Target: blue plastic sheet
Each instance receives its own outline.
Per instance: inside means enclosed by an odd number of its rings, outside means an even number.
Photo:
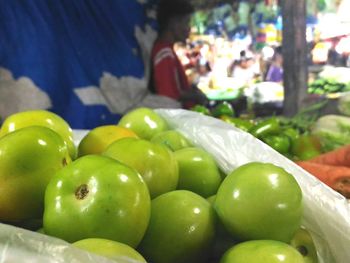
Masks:
[[[104,73],[119,78],[125,76],[138,79],[144,78],[144,63],[140,44],[135,35],[135,29],[144,30],[147,25],[154,26],[154,19],[152,19],[151,10],[154,6],[154,1],[140,0],[29,0],[0,0],[0,69],[6,73],[6,82],[0,89],[13,89],[0,94],[0,102],[5,110],[18,103],[26,104],[36,92],[40,101],[36,104],[31,104],[26,108],[43,108],[51,110],[67,120],[73,128],[80,128],[89,129],[103,124],[116,123],[119,119],[122,113],[111,111],[106,99],[99,92],[102,77]],[[23,79],[32,89],[25,99],[21,98],[19,103],[18,98],[25,95],[18,87],[18,92],[13,91]],[[4,74],[0,75],[0,80],[4,81]],[[0,112],[2,119],[6,116]],[[44,97],[40,98],[40,91]]]

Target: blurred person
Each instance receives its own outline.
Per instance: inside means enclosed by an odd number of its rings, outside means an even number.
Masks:
[[[195,104],[207,104],[207,97],[197,88],[189,85],[183,66],[180,61],[174,50],[174,44],[178,42],[185,42],[189,35],[190,31],[190,24],[191,16],[194,11],[192,4],[186,0],[176,0],[170,1],[164,0],[160,0],[157,11],[157,19],[159,27],[159,35],[153,47],[151,56],[152,70],[151,78],[149,87],[150,91],[159,95],[170,97],[182,103],[184,108],[189,108]]]
[[[254,58],[250,51],[248,52],[244,50],[240,52],[240,57],[238,61],[234,62],[233,66],[232,67],[231,76],[234,78],[241,80],[243,83],[248,84],[253,80],[260,74],[259,69],[260,68],[256,66]]]
[[[282,83],[283,81],[283,62],[282,49],[281,47],[277,47],[275,50],[275,52],[272,58],[272,61],[270,65],[266,74],[265,80],[271,82],[275,82]]]

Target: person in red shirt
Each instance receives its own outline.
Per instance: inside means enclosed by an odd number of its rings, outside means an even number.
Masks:
[[[185,42],[190,32],[190,22],[191,16],[194,11],[193,6],[186,0],[161,0],[158,5],[157,14],[157,19],[159,27],[159,32],[158,37],[154,44],[151,56],[152,69],[150,85],[150,90],[158,95],[167,96],[181,102],[184,108],[188,108],[196,104],[206,104],[207,98],[198,88],[190,86],[182,64],[181,63],[174,50],[174,44],[177,42]]]

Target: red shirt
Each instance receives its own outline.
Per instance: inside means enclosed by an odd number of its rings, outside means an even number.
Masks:
[[[156,94],[166,96],[178,100],[182,92],[190,89],[189,83],[183,67],[175,52],[173,48],[173,44],[157,40],[154,45],[151,56],[153,69],[153,83]]]

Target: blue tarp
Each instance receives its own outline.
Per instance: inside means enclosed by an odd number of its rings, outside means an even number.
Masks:
[[[98,87],[102,73],[107,72],[117,77],[128,76],[139,78],[144,77],[144,66],[139,45],[134,34],[136,25],[143,29],[146,23],[153,23],[145,13],[151,4],[146,1],[127,0],[0,0],[0,67],[10,71],[15,79],[22,77],[28,77],[41,90],[47,93],[51,101],[51,110],[64,118],[74,129],[89,129],[103,124],[116,123],[121,115],[111,113],[107,107],[102,104],[86,105],[76,94],[75,90],[92,86]],[[0,97],[0,102],[5,99]]]

